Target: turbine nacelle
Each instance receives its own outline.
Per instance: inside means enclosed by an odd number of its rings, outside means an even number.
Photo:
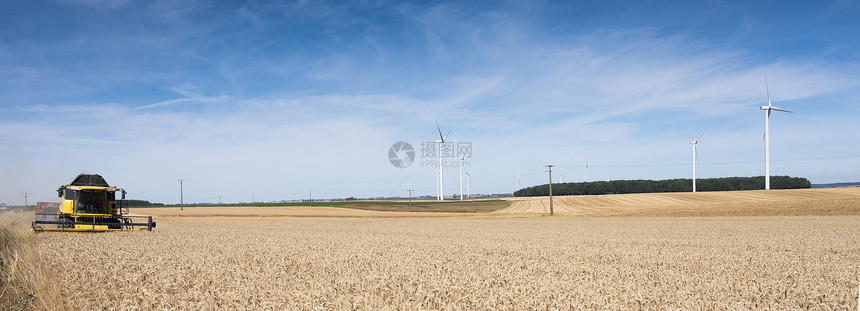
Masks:
[[[702,138],[705,133],[706,133],[707,130],[708,129],[704,130],[703,131],[698,138],[694,138],[693,136],[690,136],[691,140],[690,144],[696,145],[699,139],[700,140]]]
[[[791,111],[777,107],[771,106],[761,106],[760,109],[763,110],[772,110],[786,112],[792,113],[792,111]]]

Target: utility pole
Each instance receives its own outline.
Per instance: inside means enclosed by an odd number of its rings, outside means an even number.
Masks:
[[[412,192],[415,190],[411,189],[408,189],[410,190],[406,190],[409,194],[409,209],[411,213],[412,211]]]
[[[26,210],[28,206],[28,194],[26,191],[24,194],[24,209]]]
[[[554,165],[546,165],[547,168],[548,166],[549,178],[549,187],[550,207],[550,214],[552,217],[553,213],[553,206],[552,187],[552,172],[551,170]]]
[[[183,188],[183,181],[184,183],[185,179],[178,179],[178,180],[180,183],[180,209],[183,210],[184,208]]]

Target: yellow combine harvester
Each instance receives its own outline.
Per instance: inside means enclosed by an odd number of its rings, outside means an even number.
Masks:
[[[128,208],[121,206],[126,193],[123,189],[109,186],[102,176],[95,174],[79,174],[70,184],[60,186],[57,191],[61,201],[58,213],[36,213],[36,218],[32,225],[32,230],[36,232],[47,231],[99,232],[104,231],[151,231],[156,225],[151,216],[127,216]],[[116,192],[121,192],[121,199],[116,201]]]

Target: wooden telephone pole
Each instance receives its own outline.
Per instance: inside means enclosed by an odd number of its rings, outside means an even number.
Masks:
[[[552,217],[553,213],[553,206],[552,187],[552,167],[554,167],[554,165],[546,165],[547,168],[548,166],[549,178],[549,186],[550,210],[550,214]]]

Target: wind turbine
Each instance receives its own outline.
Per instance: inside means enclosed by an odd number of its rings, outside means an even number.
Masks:
[[[787,112],[791,113],[791,111],[784,109],[772,106],[771,100],[769,94],[769,88],[767,80],[766,71],[765,72],[766,88],[768,99],[768,106],[761,106],[760,109],[765,110],[765,131],[764,135],[765,145],[765,169],[766,173],[765,178],[765,189],[768,190],[770,189],[770,162],[769,139],[769,118],[772,110]]]
[[[585,169],[585,173],[584,182],[588,182],[588,161],[586,161]]]
[[[439,171],[437,168],[436,172],[436,176],[437,180],[435,184],[436,186],[436,193],[438,197],[440,195],[439,188]]]
[[[520,174],[521,173],[517,172],[516,183],[517,181],[517,190],[521,189],[520,182]]]
[[[442,154],[442,148],[446,138],[451,133],[451,129],[446,135],[442,136],[441,129],[437,120],[437,129],[441,139],[436,141],[439,143],[439,151],[438,149],[439,157],[439,201],[444,201],[443,171]]]
[[[470,184],[470,172],[466,172],[467,178],[467,198],[471,198]]]
[[[459,159],[459,179],[460,197],[460,201],[463,201],[463,182],[462,184],[463,174],[462,170],[464,158],[466,156],[464,156]]]
[[[692,141],[689,143],[692,145],[693,149],[693,188],[693,192],[696,192],[696,176],[697,148],[697,144],[698,142],[704,134],[706,130],[705,130],[700,134],[699,138],[694,138],[691,136]]]

